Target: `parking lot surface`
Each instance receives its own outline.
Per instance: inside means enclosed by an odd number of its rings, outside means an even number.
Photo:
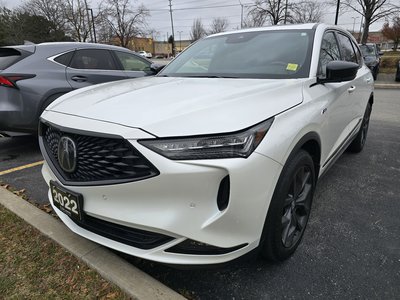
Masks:
[[[196,299],[252,299],[297,298],[341,298],[398,299],[400,291],[400,201],[400,90],[376,90],[374,103],[367,143],[362,153],[358,154],[345,153],[319,182],[314,200],[311,218],[302,243],[294,256],[284,263],[273,264],[258,260],[233,263],[229,266],[205,269],[182,270],[159,264],[124,256],[128,260],[157,279],[188,297]],[[40,163],[42,159],[35,137],[26,136],[15,138],[0,138],[0,180],[18,189],[25,189],[28,196],[39,205],[48,203],[46,186],[40,174]],[[26,166],[21,170],[13,170],[21,166]]]

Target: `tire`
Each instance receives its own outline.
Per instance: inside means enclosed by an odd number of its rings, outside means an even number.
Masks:
[[[374,69],[373,76],[374,81],[376,81],[378,76],[378,72],[379,72],[377,67]]]
[[[57,93],[50,96],[44,101],[43,102],[41,106],[39,111],[38,112],[38,119],[40,116],[47,107],[58,98],[66,93]]]
[[[277,184],[271,201],[263,231],[260,248],[261,256],[270,261],[282,261],[290,257],[295,251],[300,243],[306,227],[310,214],[312,201],[316,183],[314,163],[309,153],[301,149],[297,154],[291,156],[284,167]]]
[[[362,151],[364,147],[366,141],[369,125],[370,116],[372,109],[371,103],[368,103],[367,107],[366,108],[362,122],[361,127],[357,135],[348,148],[348,151],[355,153],[358,153]]]

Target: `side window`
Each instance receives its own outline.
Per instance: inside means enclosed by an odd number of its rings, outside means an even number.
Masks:
[[[350,39],[346,36],[342,34],[338,33],[337,35],[340,46],[340,48],[342,56],[342,60],[357,63],[357,59]]]
[[[352,44],[356,55],[357,61],[360,67],[362,66],[362,56],[359,48],[352,40]]]
[[[70,66],[71,68],[80,69],[92,69],[111,70],[115,70],[117,69],[112,56],[108,50],[96,49],[82,49],[76,51],[72,59]]]
[[[324,36],[321,44],[321,48],[319,61],[318,74],[324,76],[326,76],[326,65],[330,62],[336,60],[340,60],[340,53],[336,38],[333,32],[327,32]]]
[[[74,51],[70,51],[70,52],[65,53],[54,58],[54,61],[61,64],[65,66],[68,66],[74,53]]]
[[[148,71],[151,64],[147,61],[143,60],[135,55],[123,52],[118,51],[114,51],[123,68],[123,70],[128,71]]]

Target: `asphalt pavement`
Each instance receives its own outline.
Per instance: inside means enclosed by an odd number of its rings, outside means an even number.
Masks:
[[[367,143],[362,153],[358,154],[345,153],[319,182],[314,200],[311,218],[302,243],[293,257],[284,263],[273,264],[257,259],[233,264],[229,266],[205,269],[183,270],[122,255],[125,259],[168,286],[190,298],[199,299],[268,299],[283,298],[296,299],[300,298],[335,299],[361,298],[370,299],[398,299],[400,295],[400,220],[398,216],[400,206],[400,90],[375,90],[375,98]],[[14,138],[0,138],[0,180],[18,189],[25,189],[31,200],[39,204],[48,204],[46,186],[40,174],[40,165],[30,167],[5,174],[3,172],[21,166],[29,166],[42,160],[36,138],[26,136]]]

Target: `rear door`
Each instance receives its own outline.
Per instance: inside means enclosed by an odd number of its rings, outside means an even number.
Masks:
[[[352,39],[343,33],[337,33],[337,35],[342,54],[342,59],[348,61],[360,64],[359,65],[359,69],[356,78],[352,81],[351,85],[353,89],[353,93],[349,93],[349,101],[348,106],[351,113],[351,121],[350,125],[353,125],[353,127],[359,122],[360,122],[364,114],[369,97],[372,90],[373,81],[373,77],[369,69],[364,65],[358,48]]]
[[[67,80],[72,88],[76,89],[90,85],[106,82],[119,80],[127,78],[123,71],[118,69],[117,64],[111,52],[105,49],[77,49],[74,54],[69,65],[66,69]]]

